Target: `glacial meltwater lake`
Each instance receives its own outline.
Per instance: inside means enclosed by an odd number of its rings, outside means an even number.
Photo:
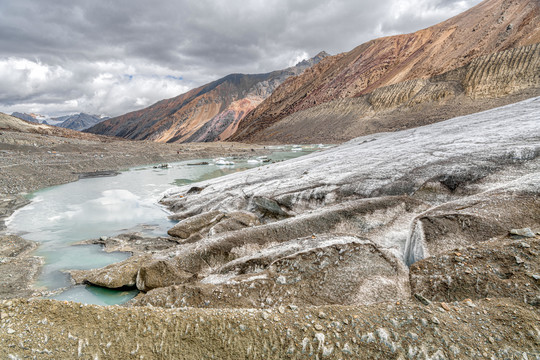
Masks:
[[[165,236],[168,229],[175,223],[168,219],[169,211],[157,203],[165,191],[176,185],[183,185],[218,177],[267,164],[253,157],[240,159],[226,158],[220,163],[234,162],[234,165],[218,165],[214,159],[201,159],[170,163],[168,168],[155,168],[151,166],[136,167],[112,177],[89,178],[70,183],[41,190],[29,195],[30,204],[16,211],[6,222],[8,232],[19,235],[24,238],[40,244],[34,255],[43,257],[45,262],[35,287],[47,290],[66,289],[51,297],[55,299],[74,301],[89,304],[110,305],[123,303],[137,295],[137,290],[121,291],[86,285],[73,286],[68,275],[62,271],[72,269],[86,269],[99,268],[128,258],[130,253],[105,253],[99,245],[72,245],[83,240],[134,232],[146,235]],[[322,146],[274,147],[274,152],[267,157],[272,161],[287,160],[313,152]],[[207,161],[208,165],[187,165]]]

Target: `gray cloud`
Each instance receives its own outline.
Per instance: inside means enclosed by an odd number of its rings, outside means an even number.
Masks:
[[[164,0],[154,2],[143,0],[87,1],[59,0],[48,2],[36,0],[5,0],[0,3],[0,111],[9,113],[13,111],[38,112],[56,115],[81,111],[99,114],[117,115],[147,106],[158,100],[175,96],[190,89],[234,72],[250,73],[265,72],[287,67],[304,56],[312,56],[322,50],[335,54],[350,50],[364,42],[377,37],[414,31],[432,25],[476,5],[480,0],[251,0],[210,1]]]

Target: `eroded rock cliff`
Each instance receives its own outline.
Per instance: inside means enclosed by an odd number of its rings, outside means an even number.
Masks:
[[[298,112],[307,110],[328,102],[354,98],[368,94],[379,88],[409,80],[428,79],[463,66],[477,58],[513,48],[540,43],[540,4],[536,1],[487,0],[466,12],[434,26],[409,34],[380,38],[361,45],[349,52],[328,58],[299,76],[289,79],[253,111],[241,121],[237,132],[231,139],[235,141],[259,141],[264,138],[260,133],[273,133],[266,130],[272,125]],[[317,138],[318,131],[309,125],[310,119],[308,115],[303,123],[312,138]],[[344,115],[339,111],[327,117],[331,123],[332,115],[347,116],[347,109],[343,109]],[[281,132],[280,137],[273,137],[272,140],[290,141]],[[436,91],[430,97],[440,96],[440,92]],[[348,134],[346,130],[340,127],[341,134]],[[509,89],[504,84],[503,92]],[[349,139],[361,134],[350,135]],[[335,121],[334,126],[340,123]]]
[[[246,140],[257,142],[315,143],[321,142],[330,143],[342,142],[352,138],[377,132],[392,131],[424,125],[460,115],[464,115],[511,103],[540,94],[540,44],[534,44],[480,57],[461,67],[427,79],[416,79],[378,88],[368,94],[329,101],[294,113],[267,127],[250,135]]]

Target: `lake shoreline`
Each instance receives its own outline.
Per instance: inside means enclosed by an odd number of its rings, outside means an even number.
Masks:
[[[7,234],[5,222],[14,212],[30,203],[25,196],[30,193],[50,187],[68,183],[97,174],[114,174],[134,167],[222,156],[250,156],[267,154],[271,151],[264,146],[233,143],[173,144],[165,144],[142,141],[138,142],[111,138],[101,142],[34,134],[3,130],[0,136],[0,150],[2,154],[0,170],[0,247],[7,249],[17,249],[20,243],[34,243],[33,248],[37,248],[39,243]],[[25,252],[13,252],[13,256],[4,256],[4,260],[0,265],[0,273],[4,268],[11,273],[28,275],[22,276],[5,277],[0,293],[0,299],[40,296],[42,291],[31,286],[39,275],[42,264],[42,260]],[[19,290],[13,292],[14,287]]]

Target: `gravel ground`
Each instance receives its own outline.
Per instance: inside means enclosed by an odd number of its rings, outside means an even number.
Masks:
[[[46,187],[75,181],[80,173],[111,170],[118,170],[127,169],[134,166],[220,156],[237,156],[267,153],[263,146],[229,143],[166,144],[142,141],[136,142],[103,137],[91,136],[92,140],[1,130],[0,135],[0,200],[3,195],[11,195],[30,192]]]
[[[0,300],[0,352],[7,359],[34,358],[39,359],[306,359],[540,359],[539,314],[532,306],[509,299],[487,299],[478,301],[467,300],[462,302],[421,304],[417,302],[389,303],[354,307],[336,306],[301,308],[291,305],[270,310],[242,309],[201,309],[191,308],[169,309],[147,307],[129,308],[114,306],[104,307],[46,300]]]
[[[538,240],[529,238],[526,244],[509,240],[501,245],[501,251],[512,271],[500,272],[512,275],[510,281],[501,280],[486,296],[512,296],[512,298],[481,298],[487,294],[461,291],[465,285],[475,287],[483,268],[496,262],[498,255],[488,246],[459,250],[421,263],[413,271],[416,296],[411,299],[359,306],[331,306],[301,307],[286,303],[271,309],[227,309],[185,308],[167,309],[148,306],[134,307],[82,305],[77,303],[46,300],[8,299],[29,296],[29,285],[37,272],[29,266],[39,266],[39,262],[30,255],[34,244],[19,238],[3,234],[0,226],[0,277],[3,283],[0,289],[0,325],[0,358],[13,359],[31,358],[40,359],[303,359],[540,359],[540,313],[536,302],[525,303],[521,298],[523,292],[504,290],[510,285],[520,284],[531,289],[537,273]],[[124,169],[132,166],[228,155],[252,155],[266,152],[265,148],[239,144],[163,144],[125,141],[85,136],[74,138],[0,130],[0,221],[26,202],[22,194],[42,188],[76,180],[81,173]],[[440,300],[438,287],[448,283],[439,281],[443,273],[457,285],[439,302],[425,299]],[[486,262],[478,261],[476,269],[469,264],[478,256]],[[169,246],[164,242],[152,244],[156,246]],[[537,295],[533,288],[530,299]]]

